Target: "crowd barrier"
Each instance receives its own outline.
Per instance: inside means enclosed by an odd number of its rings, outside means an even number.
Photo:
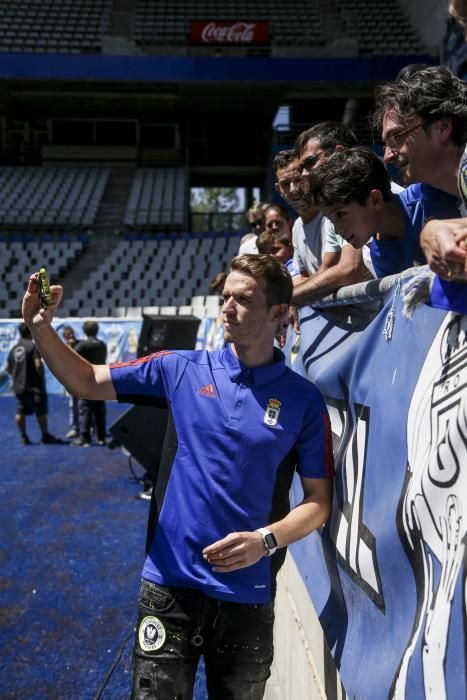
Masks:
[[[333,309],[303,308],[298,348],[293,337],[287,347],[294,369],[314,382],[324,395],[331,415],[336,463],[332,517],[322,531],[291,546],[282,581],[287,591],[295,585],[295,637],[284,640],[276,634],[277,658],[298,656],[299,647],[316,649],[316,640],[307,632],[308,602],[312,601],[348,698],[363,700],[447,700],[466,698],[466,597],[465,554],[467,507],[467,316],[420,305],[410,320],[403,316],[398,284],[386,291],[383,307],[372,321],[349,328],[344,307],[340,320]],[[310,676],[320,670],[322,688],[328,700],[343,696],[344,692],[329,665],[326,649],[313,653],[313,668],[309,665]],[[283,672],[284,698],[305,697],[302,686]],[[292,489],[295,502],[302,498],[298,480]]]
[[[465,555],[467,506],[467,316],[420,305],[410,320],[403,315],[399,284],[392,279],[369,283],[361,296],[361,287],[340,292],[327,301],[339,309],[303,307],[300,314],[301,335],[290,334],[285,350],[294,369],[314,382],[324,395],[331,415],[336,463],[332,517],[323,530],[291,546],[279,579],[277,612],[276,663],[283,698],[350,698],[358,700],[460,700],[466,697],[466,578]],[[140,320],[100,319],[100,335],[109,346],[109,361],[133,357],[136,349]],[[15,340],[17,320],[0,322],[0,364]],[[198,347],[203,345],[215,321],[205,320],[199,330]],[[73,326],[80,336],[82,320],[66,319],[57,323],[59,332],[65,323]],[[355,303],[365,299],[372,301],[371,318]],[[302,497],[298,479],[291,490],[295,503]],[[374,305],[383,292],[383,306],[377,314]],[[313,607],[324,631],[325,643],[316,624]],[[55,390],[49,376],[48,391]],[[0,390],[8,390],[4,378]]]

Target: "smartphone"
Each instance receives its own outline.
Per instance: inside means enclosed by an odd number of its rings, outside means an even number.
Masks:
[[[41,268],[36,276],[36,280],[38,287],[38,292],[41,306],[45,308],[53,303],[52,298],[49,281],[47,275],[45,268]]]

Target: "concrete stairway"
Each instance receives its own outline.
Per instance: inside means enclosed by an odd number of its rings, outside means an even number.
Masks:
[[[121,230],[123,223],[126,207],[134,175],[135,169],[126,167],[112,167],[107,185],[93,226],[93,232],[101,238],[110,234],[113,235]]]
[[[72,293],[80,287],[83,280],[100,265],[118,241],[118,234],[122,229],[125,212],[134,172],[134,168],[120,167],[114,167],[111,171],[105,191],[95,221],[89,244],[86,249],[72,269],[65,274],[61,281],[64,287],[64,300],[69,299]]]
[[[109,55],[136,55],[142,53],[135,45],[133,39],[133,29],[135,18],[135,4],[133,0],[113,0],[112,7],[112,12],[110,18],[108,34],[103,37],[102,44],[103,53]]]
[[[358,52],[358,42],[353,38],[349,36],[334,0],[315,0],[316,7],[319,12],[320,20],[323,32],[326,38],[326,46],[329,48],[342,49],[344,54]]]

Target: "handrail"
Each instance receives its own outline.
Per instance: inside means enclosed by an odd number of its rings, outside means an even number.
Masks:
[[[311,302],[307,305],[317,308],[324,308],[334,306],[343,306],[351,304],[364,304],[369,302],[381,300],[390,288],[394,286],[398,281],[411,276],[423,270],[428,269],[428,266],[418,266],[407,269],[400,273],[380,278],[354,284],[343,287],[328,295],[318,300]]]

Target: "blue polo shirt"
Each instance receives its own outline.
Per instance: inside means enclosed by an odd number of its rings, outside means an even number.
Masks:
[[[275,348],[275,362],[251,369],[244,366],[228,346],[219,351],[166,351],[127,363],[111,365],[111,378],[120,401],[146,404],[166,399],[169,403],[176,431],[176,445],[153,538],[143,571],[143,577],[158,584],[199,589],[210,597],[244,603],[263,603],[271,600],[276,570],[273,561],[283,550],[247,568],[224,574],[215,573],[203,558],[202,549],[234,531],[252,531],[284,517],[289,509],[288,495],[294,468],[304,477],[324,477],[333,475],[332,447],[329,419],[323,399],[314,385],[287,367],[282,353]]]
[[[419,264],[428,264],[420,245],[420,234],[427,220],[433,217],[443,219],[460,217],[458,198],[445,192],[425,184],[414,184],[395,195],[400,201],[404,215],[405,223],[405,237],[389,240],[379,240],[373,239],[370,245],[371,258],[377,278],[397,273]]]

